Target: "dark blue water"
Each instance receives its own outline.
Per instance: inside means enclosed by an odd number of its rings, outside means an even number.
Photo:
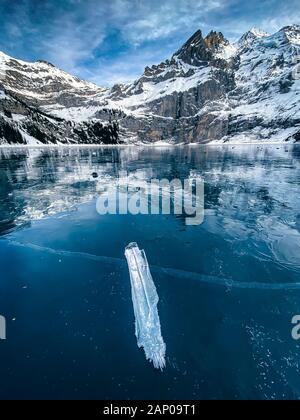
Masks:
[[[0,341],[0,398],[142,399],[236,399],[300,398],[300,343],[291,339],[292,317],[300,312],[300,146],[262,146],[171,148],[123,148],[44,150],[0,150],[0,313],[7,319],[7,341]],[[115,182],[126,170],[132,179],[173,178],[185,179],[189,176],[202,176],[205,182],[205,220],[201,226],[186,226],[184,218],[172,215],[164,216],[98,215],[95,204],[98,193],[103,185]],[[138,349],[134,332],[134,320],[129,277],[124,254],[124,247],[135,240],[146,252],[160,299],[159,308],[162,332],[167,348],[167,368],[161,373],[145,360],[143,351]],[[97,171],[98,178],[91,177]]]

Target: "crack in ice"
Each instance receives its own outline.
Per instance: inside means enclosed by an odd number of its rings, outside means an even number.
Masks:
[[[274,283],[252,282],[235,281],[235,280],[220,278],[214,276],[204,275],[200,273],[185,271],[187,270],[176,269],[165,267],[150,265],[151,271],[158,274],[163,274],[177,278],[192,280],[199,282],[228,288],[245,289],[268,290],[300,290],[300,282],[290,283]],[[64,257],[79,258],[90,260],[102,263],[114,264],[118,264],[119,266],[126,267],[126,261],[123,259],[115,257],[100,256],[83,252],[59,250],[30,243],[24,243],[13,240],[1,239],[0,241],[2,241],[17,247],[30,248],[38,252],[47,252],[47,253]]]

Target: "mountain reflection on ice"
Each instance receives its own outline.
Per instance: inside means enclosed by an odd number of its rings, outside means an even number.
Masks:
[[[291,339],[291,318],[300,312],[300,145],[264,146],[239,146],[85,148],[43,149],[0,149],[0,313],[7,316],[9,340],[0,349],[0,358],[6,362],[0,365],[0,397],[83,398],[184,398],[300,398],[299,343]],[[96,211],[96,198],[104,186],[123,181],[125,172],[133,185],[139,180],[203,177],[205,184],[205,222],[198,226],[185,226],[185,217],[170,215],[114,215],[100,216]],[[159,296],[159,313],[163,337],[168,349],[166,368],[162,374],[153,371],[136,345],[129,279],[124,254],[125,245],[135,240],[146,251]]]
[[[265,243],[267,249],[259,249],[262,259],[270,252],[279,263],[286,264],[295,269],[300,269],[300,194],[299,190],[300,152],[298,146],[263,147],[253,146],[235,147],[171,147],[157,148],[145,147],[78,149],[71,148],[61,149],[38,149],[0,150],[0,209],[1,213],[0,234],[4,234],[19,226],[49,216],[76,209],[77,205],[89,202],[96,198],[105,186],[121,182],[125,172],[132,183],[141,180],[149,181],[153,178],[182,179],[199,176],[203,177],[205,185],[206,230],[217,235],[221,228],[237,246],[248,239]]]

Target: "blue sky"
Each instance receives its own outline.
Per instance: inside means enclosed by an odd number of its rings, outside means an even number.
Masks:
[[[101,85],[111,85],[117,82],[127,82],[141,74],[145,66],[158,63],[167,58],[199,28],[205,34],[212,29],[222,31],[227,38],[234,40],[254,25],[270,32],[274,32],[284,26],[293,23],[300,24],[300,13],[299,0],[241,0],[81,0],[0,0],[0,24],[1,30],[0,49],[10,55],[28,61],[44,59],[73,74]]]

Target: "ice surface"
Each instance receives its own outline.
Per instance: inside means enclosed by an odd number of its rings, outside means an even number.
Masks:
[[[165,359],[166,347],[161,332],[161,327],[157,307],[159,299],[149,268],[145,252],[140,250],[136,243],[131,243],[126,247],[125,254],[129,268],[132,292],[132,296],[135,318],[135,332],[137,339],[138,347],[143,347],[146,355],[146,359],[153,363],[154,367],[162,370],[165,366]]]

